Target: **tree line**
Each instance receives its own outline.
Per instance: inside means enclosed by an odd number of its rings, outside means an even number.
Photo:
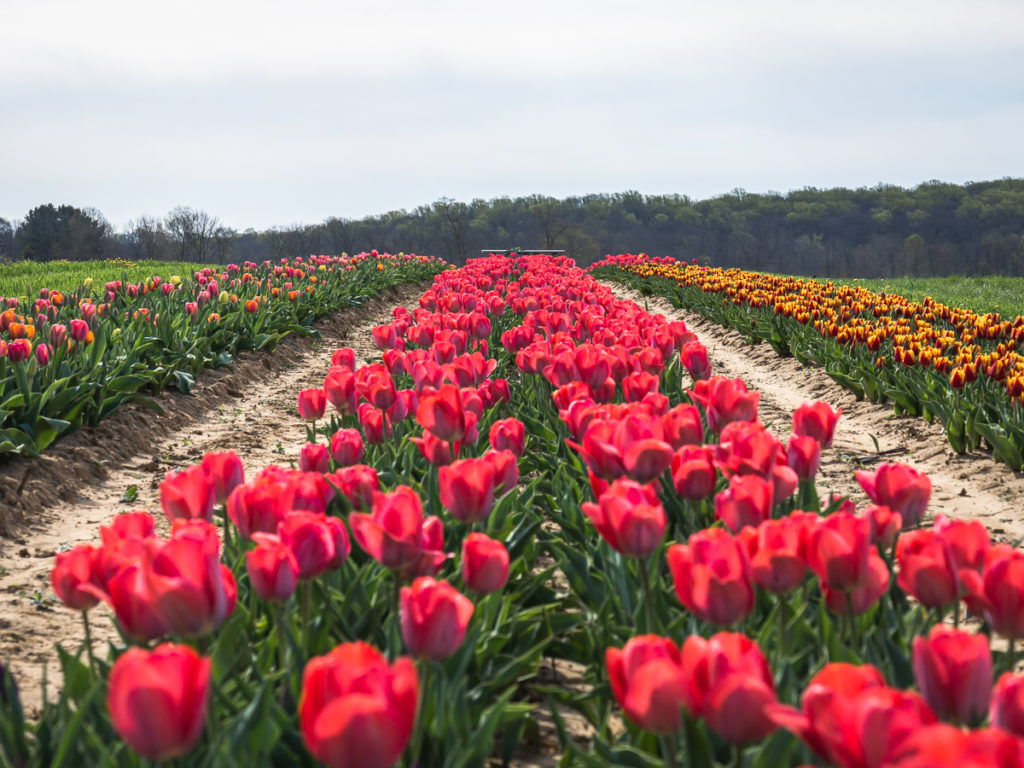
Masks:
[[[239,232],[223,226],[214,214],[179,206],[162,219],[142,217],[116,233],[98,210],[48,204],[34,208],[21,222],[0,221],[0,259],[69,260],[121,257],[129,259],[184,260],[200,262],[259,261],[316,253],[351,253],[373,249],[439,255],[458,265],[486,248],[543,248],[564,250],[585,265],[609,253],[640,252],[762,271],[838,277],[887,277],[905,275],[1024,275],[1024,179],[1010,178],[960,185],[931,180],[912,188],[887,185],[855,189],[839,188],[756,194],[741,190],[699,201],[684,195],[644,195],[635,191],[556,198],[539,195],[459,202],[445,197],[431,204],[358,219],[331,217],[320,223]]]

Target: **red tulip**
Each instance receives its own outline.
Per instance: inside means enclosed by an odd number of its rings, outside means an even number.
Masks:
[[[375,648],[364,642],[340,644],[327,655],[312,658],[305,668],[299,708],[299,720],[304,742],[312,755],[330,768],[392,768],[404,751],[412,734],[419,697],[419,682],[415,666],[409,657],[400,657],[391,666]]]
[[[771,516],[773,501],[773,487],[770,482],[756,475],[737,475],[730,478],[729,487],[715,496],[715,517],[723,522],[734,532],[738,532],[747,525],[755,527]]]
[[[216,490],[213,483],[201,465],[194,465],[177,473],[168,472],[160,486],[160,500],[162,508],[169,521],[176,518],[212,520],[216,497]]]
[[[489,439],[491,447],[496,451],[509,450],[518,458],[523,455],[525,444],[525,428],[522,422],[514,418],[508,418],[494,422],[489,432]]]
[[[373,492],[372,514],[350,513],[349,520],[353,534],[360,546],[372,557],[389,569],[400,569],[416,562],[422,550],[423,512],[419,497],[412,489],[406,486],[398,486],[392,493]]]
[[[341,415],[356,413],[357,397],[354,374],[350,368],[338,367],[332,367],[324,380],[323,389],[326,398]]]
[[[936,724],[921,728],[913,732],[889,753],[885,768],[1018,768],[1024,764],[1024,741],[995,727],[966,732],[952,725]]]
[[[931,482],[927,475],[903,464],[884,463],[873,473],[858,470],[854,475],[871,500],[876,504],[887,506],[901,513],[904,525],[913,526],[919,523],[930,498]]]
[[[479,594],[489,594],[503,588],[507,581],[509,573],[509,554],[503,543],[490,538],[482,533],[475,532],[469,534],[463,542],[462,553],[462,569],[463,579],[468,589]]]
[[[984,524],[977,520],[954,520],[940,514],[935,517],[934,528],[935,533],[946,541],[950,548],[958,569],[968,568],[981,573],[984,568],[987,553],[991,546],[990,536]]]
[[[472,523],[484,520],[489,516],[494,504],[495,488],[494,466],[486,458],[458,460],[447,466],[439,467],[438,477],[440,500],[452,516],[463,522]]]
[[[899,538],[896,549],[896,558],[900,567],[898,581],[901,588],[927,607],[940,608],[956,602],[960,596],[960,583],[954,558],[951,549],[943,538],[930,529],[909,531]]]
[[[752,610],[754,602],[754,589],[748,557],[740,541],[721,528],[712,528],[693,534],[686,545],[676,544],[669,547],[667,558],[678,598],[686,608],[699,618],[719,627],[728,627],[744,619]]]
[[[145,574],[150,592],[142,594],[145,600],[150,594],[155,603],[156,611],[170,633],[188,637],[203,636],[210,633],[224,621],[233,609],[232,595],[237,591],[232,571],[219,562],[219,541],[216,528],[203,520],[177,529],[170,539],[156,551]]]
[[[692,341],[683,345],[680,355],[681,363],[694,381],[710,378],[711,367],[709,361],[706,347],[698,341]]]
[[[782,447],[778,440],[760,424],[756,422],[738,421],[727,424],[721,431],[719,445],[714,447],[714,457],[716,465],[728,476],[737,475],[757,475],[766,479],[770,478],[774,468],[779,462],[779,457]]]
[[[717,473],[706,447],[694,445],[682,445],[674,455],[670,467],[675,489],[681,497],[695,501],[707,498],[714,490],[717,479]]]
[[[515,454],[508,450],[499,451],[489,450],[484,454],[483,459],[489,462],[493,470],[495,481],[495,488],[494,493],[495,497],[500,497],[515,488],[519,480],[518,466]]]
[[[329,483],[339,491],[346,499],[354,510],[360,510],[369,509],[373,503],[373,494],[379,490],[379,482],[377,474],[373,468],[363,464],[357,464],[349,467],[342,467],[332,474],[325,476]]]
[[[7,344],[7,356],[10,361],[15,364],[23,362],[28,359],[32,352],[32,347],[31,342],[26,338],[19,338]]]
[[[665,439],[676,452],[685,445],[702,445],[704,441],[704,429],[699,410],[696,406],[688,404],[681,404],[667,411],[662,418]]]
[[[788,465],[796,474],[800,480],[812,480],[817,473],[820,465],[821,453],[821,445],[815,437],[793,435],[787,445],[786,456]]]
[[[997,681],[993,689],[990,702],[989,718],[992,725],[1014,734],[1019,737],[1024,737],[1024,674],[1005,672]]]
[[[636,402],[641,400],[648,394],[657,392],[660,381],[658,376],[645,371],[639,371],[628,375],[622,379],[622,387],[624,399],[628,402]]]
[[[683,669],[679,650],[670,639],[650,634],[629,639],[622,649],[608,648],[605,655],[610,683],[616,699],[632,721],[645,730],[661,734],[673,734],[681,728],[683,720],[683,707],[686,699],[688,682]]]
[[[201,466],[209,478],[214,488],[217,503],[224,504],[235,488],[244,483],[244,469],[240,457],[233,451],[225,452],[210,452],[205,454],[201,461]]]
[[[285,601],[295,592],[299,577],[299,564],[291,549],[278,538],[267,534],[256,534],[258,545],[246,553],[246,565],[252,586],[261,599],[268,601]]]
[[[326,445],[307,442],[300,450],[299,466],[301,471],[306,472],[325,473],[330,470],[330,454]]]
[[[330,452],[337,466],[342,467],[350,466],[359,463],[363,457],[364,449],[363,441],[359,431],[353,428],[347,428],[336,431],[332,437],[330,447]]]
[[[812,534],[808,550],[808,564],[831,589],[841,591],[854,589],[867,581],[870,546],[870,525],[868,521],[851,513],[837,512],[825,518]]]
[[[91,545],[81,544],[69,550],[57,553],[55,565],[51,571],[51,585],[55,593],[64,604],[75,610],[87,610],[95,606],[99,601],[96,591],[105,591],[105,582],[100,569],[100,551]]]
[[[112,723],[120,736],[140,755],[158,762],[172,759],[187,753],[198,740],[203,728],[211,680],[211,662],[209,658],[199,656],[191,647],[166,643],[151,651],[140,648],[131,648],[118,658],[111,668],[107,689],[107,706]]]
[[[806,525],[798,519],[789,517],[776,520],[766,520],[756,528],[744,528],[740,535],[741,540],[746,541],[753,579],[766,591],[781,594],[791,591],[801,584],[807,569],[804,556],[808,531]]]
[[[390,428],[386,421],[385,414],[368,403],[362,403],[358,408],[358,418],[367,444],[378,445],[384,442],[386,433],[390,433]]]
[[[89,332],[89,324],[84,320],[76,318],[71,320],[70,325],[70,332],[73,340],[79,342],[85,341]]]
[[[340,567],[351,549],[343,526],[334,518],[306,511],[293,511],[284,515],[278,526],[278,535],[282,544],[290,549],[294,555],[298,566],[300,580],[308,580],[334,568]]]
[[[473,603],[449,584],[425,576],[416,579],[411,586],[401,588],[401,626],[403,640],[407,649],[416,657],[437,661],[447,658],[461,645],[474,610]]]
[[[346,368],[352,371],[355,367],[355,353],[353,349],[347,347],[335,350],[332,354],[332,358],[331,365]]]
[[[130,637],[142,640],[153,640],[171,632],[168,624],[159,610],[155,593],[148,575],[151,568],[151,555],[144,548],[141,558],[123,561],[116,571],[108,580],[106,586],[111,607],[122,630]]]
[[[885,562],[873,547],[869,552],[867,572],[864,581],[855,587],[847,589],[839,589],[824,581],[821,585],[826,605],[832,612],[847,616],[851,611],[854,616],[861,615],[873,606],[888,591],[890,574]]]
[[[868,505],[865,509],[862,516],[869,521],[871,543],[883,551],[891,550],[902,527],[902,519],[901,514],[887,507],[878,505]]]
[[[667,523],[665,512],[658,499],[656,491],[650,485],[642,485],[625,477],[614,481],[599,498],[599,503],[583,503],[582,510],[594,525],[598,532],[613,549],[627,557],[646,557],[656,550],[664,536]]]
[[[356,371],[355,378],[356,388],[360,395],[377,410],[388,410],[396,401],[398,396],[392,377],[385,367],[378,362],[361,368]]]
[[[682,648],[683,675],[688,680],[686,706],[695,716],[704,718],[713,732],[728,742],[741,746],[761,740],[778,727],[765,714],[765,706],[776,701],[773,678],[767,662],[757,644],[742,634],[722,632],[707,640],[695,635],[688,637]]]
[[[402,580],[411,580],[421,576],[434,576],[439,572],[445,561],[452,557],[444,551],[444,527],[442,521],[436,516],[425,517],[423,522],[420,553],[416,561],[400,570],[399,573]]]
[[[306,421],[310,422],[314,422],[320,419],[324,416],[326,405],[326,395],[322,388],[302,390],[298,396],[298,410],[301,418]]]
[[[837,423],[842,413],[841,407],[834,412],[827,403],[820,401],[812,403],[804,403],[797,408],[793,415],[793,434],[797,436],[808,436],[813,438],[819,443],[821,448],[829,448],[832,444]]]
[[[973,613],[983,616],[994,632],[1005,637],[1015,639],[1024,638],[1024,553],[1006,544],[996,544],[991,547],[986,555],[984,570],[981,574],[969,569],[961,569],[960,576],[968,595],[965,600]]]
[[[719,376],[696,382],[695,387],[691,391],[693,399],[704,405],[707,425],[711,432],[719,433],[725,425],[735,421],[754,421],[757,417],[757,409],[760,396],[759,392],[749,392],[741,379],[730,379]]]
[[[435,393],[421,396],[417,409],[417,423],[440,439],[450,442],[461,440],[467,430],[466,415],[459,388],[452,385],[444,385]]]
[[[802,694],[800,711],[783,704],[768,704],[765,710],[769,718],[798,737],[815,753],[827,763],[845,767],[859,765],[855,756],[860,753],[861,745],[849,742],[845,728],[852,721],[858,698],[866,692],[884,689],[885,683],[881,673],[871,665],[859,666],[843,663],[829,663],[810,682]]]
[[[453,452],[453,444],[438,438],[431,432],[425,430],[421,438],[415,437],[408,438],[415,444],[425,459],[434,466],[441,467],[451,464],[454,459]]]
[[[237,528],[240,536],[244,539],[250,539],[254,532],[276,533],[279,519],[279,499],[285,487],[278,476],[264,471],[248,483],[239,486],[229,495],[226,506],[228,515]]]
[[[974,726],[984,720],[992,691],[993,667],[988,641],[985,636],[960,631],[941,624],[932,629],[927,638],[919,637],[914,639],[913,660],[916,680],[922,696],[938,717],[959,724]]]

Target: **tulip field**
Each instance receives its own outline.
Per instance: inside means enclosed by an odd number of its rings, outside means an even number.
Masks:
[[[336,349],[319,386],[291,393],[307,435],[296,465],[245,471],[237,453],[221,450],[163,478],[158,510],[126,512],[97,527],[94,541],[55,554],[50,584],[66,610],[80,612],[87,642],[58,649],[63,685],[29,720],[11,674],[0,674],[0,766],[330,766],[334,768],[529,766],[940,768],[1024,766],[1024,673],[1017,671],[1017,641],[1024,638],[1024,552],[994,539],[981,522],[930,514],[931,480],[911,465],[887,462],[855,473],[868,503],[833,493],[818,476],[844,415],[824,401],[797,407],[782,439],[759,420],[759,393],[715,371],[702,341],[684,325],[623,299],[567,257],[492,255],[453,269],[437,261],[361,255],[344,261],[322,257],[278,267],[247,265],[206,279],[219,285],[196,314],[170,312],[177,288],[111,286],[97,301],[49,295],[12,308],[2,332],[32,324],[37,331],[7,341],[0,393],[20,415],[10,444],[43,449],[35,431],[50,402],[75,403],[83,425],[110,396],[66,397],[70,382],[36,395],[55,365],[80,365],[85,382],[152,373],[124,396],[198,372],[168,362],[153,375],[156,336],[194,348],[205,361],[309,325],[310,318],[399,281],[431,279],[413,307],[399,306],[368,334],[380,354],[363,362],[349,346]],[[842,288],[840,298],[861,302],[859,313],[799,282],[741,283],[755,278],[635,256],[617,256],[597,265],[595,274],[706,311],[794,356],[805,356],[866,397],[889,398],[899,409],[946,420],[951,441],[986,442],[1011,464],[1024,370],[1014,356],[1018,324],[888,298],[885,305]],[[91,373],[85,363],[101,343],[120,347],[124,371]],[[87,334],[53,338],[54,326],[90,305]],[[104,645],[91,641],[91,630],[110,615],[118,638]],[[41,336],[53,348],[47,366],[36,357]],[[10,355],[22,339],[32,344],[20,361]]]
[[[443,268],[438,260],[415,256],[380,256],[375,253],[351,257],[314,257],[282,263],[231,265],[224,270],[206,267],[190,275],[153,276],[131,283],[127,274],[139,274],[138,265],[89,263],[66,270],[82,282],[59,279],[62,291],[50,285],[37,286],[31,295],[0,297],[0,453],[35,457],[55,440],[85,425],[95,425],[128,402],[159,411],[153,397],[169,386],[188,393],[202,369],[229,366],[240,350],[272,350],[286,335],[313,335],[312,322],[324,315],[361,302],[390,285],[425,279]],[[8,266],[0,271],[0,286],[5,291],[28,291],[32,282],[44,279],[41,270]],[[88,273],[107,278],[119,271],[126,277],[100,283]]]
[[[979,313],[942,304],[928,297],[917,303],[892,293],[870,291],[861,287],[679,263],[669,258],[626,255],[608,258],[594,265],[595,274],[613,277],[650,294],[659,294],[724,326],[736,329],[755,343],[768,342],[779,355],[822,367],[837,383],[874,402],[892,402],[896,412],[938,421],[945,429],[950,446],[960,453],[985,445],[1014,471],[1024,470],[1024,328],[1024,317],[1002,318],[998,312]]]

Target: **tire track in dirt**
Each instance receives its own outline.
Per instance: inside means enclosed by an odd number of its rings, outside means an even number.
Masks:
[[[832,448],[824,451],[818,478],[819,493],[824,497],[831,491],[852,497],[860,507],[867,498],[854,477],[855,469],[871,469],[884,462],[903,462],[927,473],[933,484],[928,516],[941,513],[951,517],[979,519],[987,526],[994,539],[1019,544],[1024,538],[1024,516],[1020,507],[1024,494],[1024,474],[1016,473],[981,450],[958,456],[949,446],[943,427],[917,418],[895,416],[891,406],[856,400],[853,394],[834,382],[821,369],[806,367],[793,358],[779,358],[768,344],[753,345],[738,333],[712,322],[695,313],[675,308],[661,297],[644,297],[613,282],[602,282],[620,296],[674,320],[683,320],[707,348],[713,374],[742,378],[749,388],[761,392],[759,415],[768,428],[781,439],[789,438],[793,411],[803,402],[821,400],[843,409]]]
[[[0,662],[9,665],[19,685],[28,715],[40,707],[43,666],[46,662],[51,700],[61,681],[55,645],[56,641],[72,652],[85,640],[80,615],[58,603],[48,578],[58,549],[99,541],[98,528],[120,512],[143,509],[153,513],[165,535],[168,527],[160,511],[159,485],[167,471],[180,469],[198,461],[206,452],[233,450],[241,457],[247,478],[269,464],[297,465],[300,449],[306,440],[304,423],[298,418],[296,400],[299,390],[321,385],[335,348],[353,346],[359,364],[379,354],[372,342],[370,327],[392,321],[391,308],[399,304],[414,305],[423,288],[409,284],[318,324],[320,340],[286,339],[273,354],[241,355],[232,370],[203,373],[191,397],[169,392],[157,399],[169,414],[163,417],[136,407],[125,408],[95,429],[83,429],[39,460],[14,462],[0,470],[0,481],[9,487],[28,470],[32,481],[25,483],[16,513],[13,536],[0,539],[0,600],[4,601],[0,624]],[[118,639],[111,612],[102,605],[90,611],[94,649],[104,655],[107,641]],[[133,486],[137,494],[129,501],[125,492]]]

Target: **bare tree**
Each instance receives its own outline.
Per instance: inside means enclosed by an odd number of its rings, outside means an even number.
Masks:
[[[126,235],[124,239],[133,260],[169,260],[172,255],[174,248],[171,238],[160,220],[150,216],[143,216],[136,220],[129,221],[126,226]]]
[[[182,206],[178,206],[169,213],[165,220],[165,227],[178,246],[180,260],[201,263],[207,262],[215,252],[216,239],[221,228],[218,218],[203,211]]]

